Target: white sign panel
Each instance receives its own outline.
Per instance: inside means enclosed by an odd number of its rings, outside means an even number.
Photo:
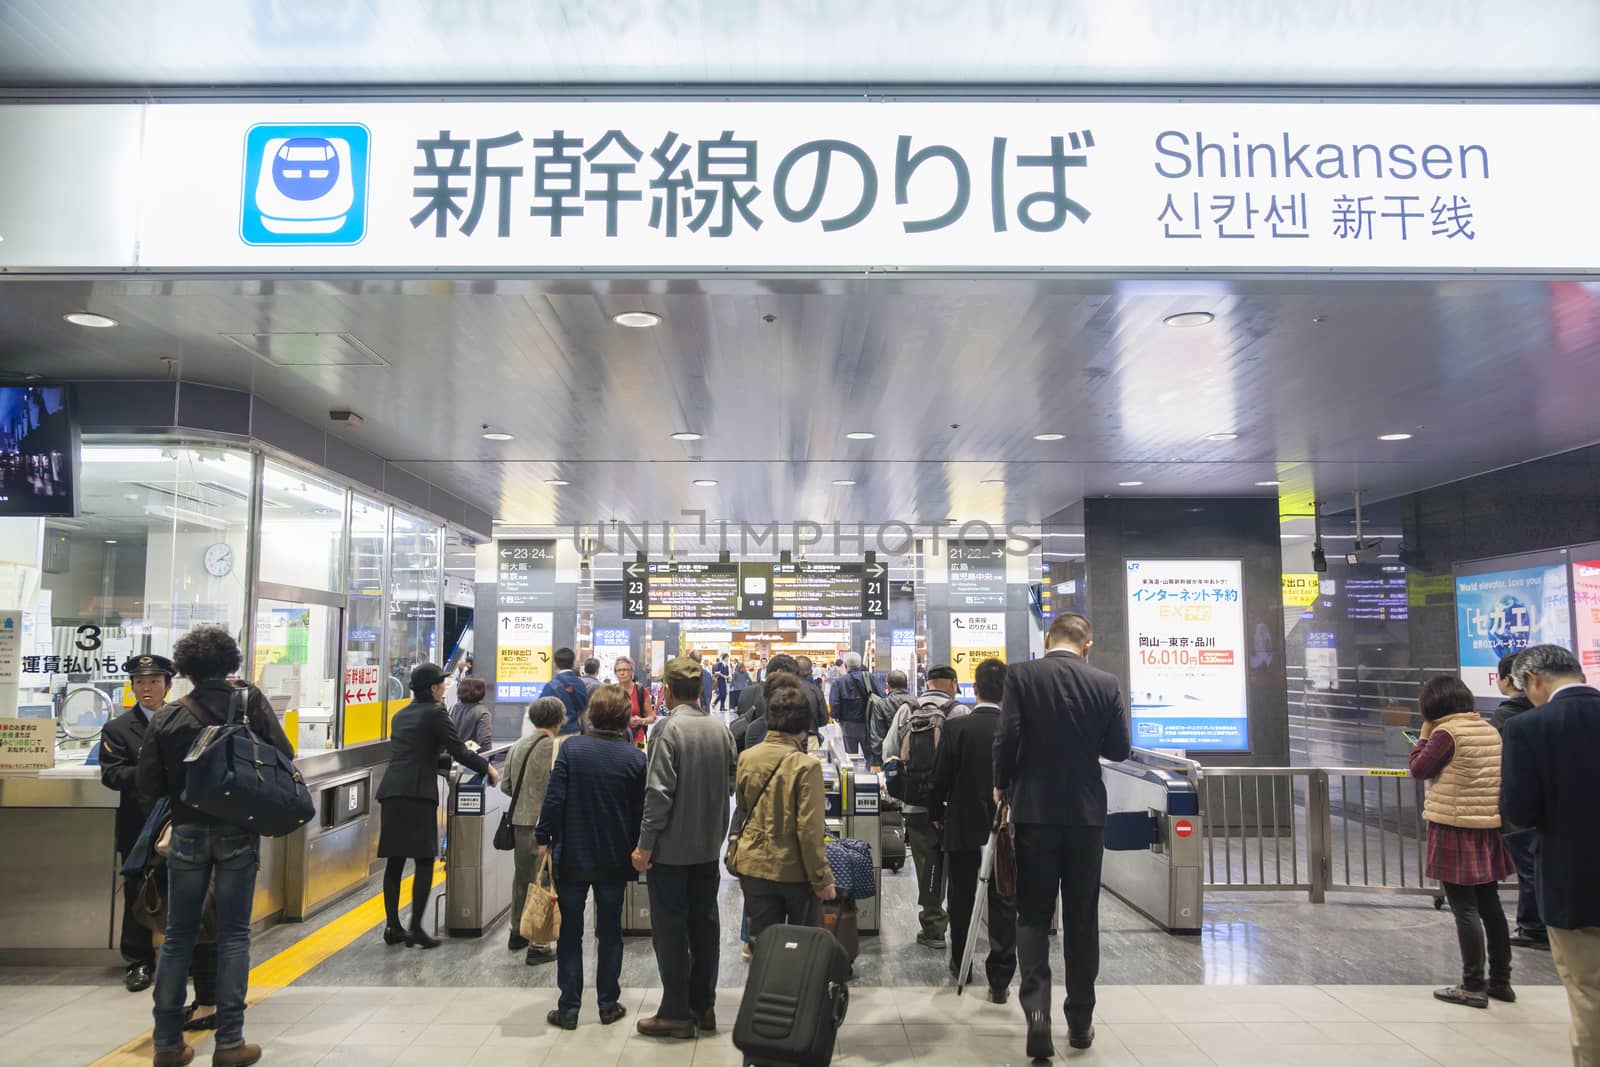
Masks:
[[[38,122],[39,105],[0,109],[0,133],[16,122],[14,157],[30,159],[29,174],[73,175],[74,224],[97,232],[0,243],[0,267],[301,268],[720,271],[735,270],[1189,270],[1333,269],[1594,271],[1600,214],[1583,210],[1600,167],[1600,106],[1576,103],[1045,101],[532,101],[60,105],[56,123]],[[34,217],[60,219],[48,182],[20,186],[0,211],[0,235]],[[88,111],[104,129],[92,141],[69,135]]]
[[[345,671],[344,702],[347,707],[353,705],[371,703],[382,699],[384,694],[380,667],[376,665],[347,667]]]
[[[0,772],[49,770],[54,766],[56,722],[53,718],[37,719],[0,716]]]
[[[1241,562],[1237,560],[1134,560],[1126,563],[1126,597],[1133,743],[1138,747],[1185,750],[1245,751],[1249,750],[1244,605]]]
[[[599,628],[594,631],[593,640],[593,654],[600,664],[600,677],[609,683],[615,681],[615,665],[618,658],[629,656],[631,645],[631,631],[625,628]],[[637,678],[638,672],[636,667],[635,673]]]
[[[524,702],[534,700],[553,675],[553,612],[500,612],[497,625],[496,700],[502,702]]]
[[[21,672],[23,623],[23,613],[19,611],[0,611],[0,715],[15,715],[17,709],[18,693]]]

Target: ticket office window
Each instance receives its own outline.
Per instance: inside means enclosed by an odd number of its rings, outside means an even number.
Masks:
[[[346,489],[269,459],[264,461],[262,470],[260,562],[259,576],[262,581],[328,592],[339,591],[344,553]]]
[[[343,610],[333,603],[308,601],[303,591],[263,583],[263,589],[279,595],[258,599],[253,634],[251,674],[275,710],[298,756],[306,756],[340,747],[340,636],[343,630]]]
[[[387,629],[388,685],[391,692],[398,691],[400,695],[388,703],[389,719],[409,702],[409,678],[411,670],[422,662],[438,662],[438,625],[440,614],[442,529],[437,523],[397,510],[392,511],[390,556],[390,592]]]
[[[379,740],[386,734],[386,702],[404,695],[391,691],[385,668],[385,600],[389,536],[389,508],[381,503],[354,493],[350,504],[348,565],[346,583],[347,603],[345,641],[343,741],[346,746]]]
[[[196,625],[217,624],[238,638],[244,631],[249,593],[250,503],[256,491],[253,454],[243,450],[185,444],[180,440],[143,439],[137,442],[89,441],[80,450],[79,516],[45,521],[39,579],[24,603],[18,714],[57,720],[57,764],[81,764],[94,753],[102,725],[134,704],[120,667],[131,654],[148,653],[170,657],[175,640]],[[187,692],[187,682],[178,678],[172,696]]]

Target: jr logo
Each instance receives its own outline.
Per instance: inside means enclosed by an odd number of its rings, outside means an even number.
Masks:
[[[241,240],[250,245],[352,245],[360,242],[366,233],[370,132],[361,124],[261,124],[251,127],[246,136],[240,223]]]

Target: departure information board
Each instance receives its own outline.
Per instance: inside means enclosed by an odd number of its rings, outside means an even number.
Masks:
[[[746,562],[636,561],[624,565],[624,617],[631,619],[806,619],[888,619],[888,568],[879,562],[802,562]]]

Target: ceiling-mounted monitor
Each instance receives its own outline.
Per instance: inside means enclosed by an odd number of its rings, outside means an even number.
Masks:
[[[77,510],[77,428],[71,405],[70,388],[59,385],[0,386],[0,517],[73,516]]]

